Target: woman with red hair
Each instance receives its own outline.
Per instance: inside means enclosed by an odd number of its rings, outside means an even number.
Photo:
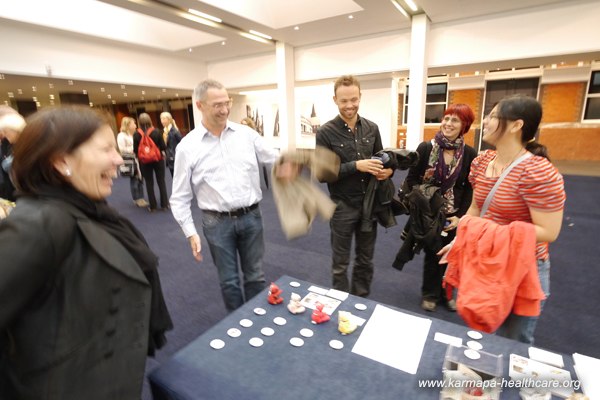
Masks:
[[[439,245],[432,248],[426,245],[423,249],[425,254],[422,289],[422,308],[427,311],[434,311],[438,302],[445,300],[449,310],[456,311],[455,301],[450,297],[445,299],[442,290],[442,281],[446,267],[439,264],[440,257],[436,253],[454,238],[460,217],[465,215],[471,203],[472,193],[472,188],[468,179],[471,162],[477,155],[476,150],[464,143],[464,136],[469,130],[474,120],[474,114],[471,108],[465,104],[452,104],[445,110],[440,129],[432,140],[423,142],[416,148],[420,158],[417,166],[410,168],[405,183],[409,192],[416,186],[421,185],[422,189],[434,187],[439,188],[439,193],[444,201],[443,210],[446,220]]]

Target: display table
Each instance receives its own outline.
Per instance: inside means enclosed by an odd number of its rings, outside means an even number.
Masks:
[[[211,399],[228,400],[291,399],[298,400],[333,399],[338,400],[361,399],[439,399],[440,388],[419,388],[419,380],[441,380],[444,358],[448,345],[433,339],[437,332],[461,338],[464,344],[470,340],[467,327],[400,310],[404,313],[432,320],[416,374],[408,373],[351,352],[378,303],[351,295],[338,306],[330,321],[317,325],[311,323],[311,310],[307,309],[305,313],[296,315],[290,313],[287,308],[291,293],[296,293],[303,297],[308,294],[311,283],[284,276],[276,282],[283,293],[284,303],[274,306],[267,302],[267,289],[200,336],[151,373],[149,379],[155,400],[174,399]],[[503,354],[504,376],[508,381],[509,354],[514,353],[527,357],[528,345],[496,336],[484,334],[480,341],[486,353]],[[342,335],[338,330],[338,310],[348,311],[367,321],[350,335]],[[519,398],[517,390],[504,389],[503,398]],[[224,348],[214,349],[210,344],[215,338],[224,341]],[[340,340],[344,348],[337,350],[330,346],[330,340]],[[263,345],[255,348],[249,343],[252,338],[261,338]],[[312,337],[303,337],[299,332],[306,327],[314,332]],[[304,344],[297,348],[290,343],[291,338],[301,338]],[[239,337],[230,337],[227,332],[234,327],[240,331]],[[274,331],[273,336],[265,336],[260,331],[266,327]],[[243,327],[239,322],[245,319],[252,321],[252,327]],[[273,320],[278,317],[286,319],[285,325],[277,325]],[[572,370],[571,357],[564,357],[567,369]],[[366,310],[360,311],[354,307],[357,303],[366,305]],[[267,312],[260,316],[253,311],[260,307]],[[289,282],[298,282],[300,287],[291,287]],[[411,325],[403,328],[410,331]]]

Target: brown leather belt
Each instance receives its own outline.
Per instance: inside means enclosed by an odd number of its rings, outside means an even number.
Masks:
[[[204,212],[210,213],[222,216],[233,217],[239,217],[244,215],[248,213],[257,208],[259,204],[257,203],[247,207],[244,207],[230,211],[226,211],[222,212],[220,211],[206,210],[201,210]]]

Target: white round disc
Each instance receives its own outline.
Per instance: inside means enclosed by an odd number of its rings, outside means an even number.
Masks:
[[[285,318],[281,317],[277,317],[272,321],[277,325],[282,326],[286,324],[287,322]]]
[[[263,340],[257,337],[254,337],[249,340],[249,344],[254,347],[259,347],[263,345]]]
[[[468,341],[467,344],[468,347],[474,350],[481,350],[483,347],[481,343],[476,341],[475,341],[471,340],[473,341]]]
[[[300,287],[300,283],[295,281],[293,281],[289,283],[290,286],[295,287]]]
[[[304,343],[303,339],[296,337],[294,337],[290,339],[290,344],[296,347],[301,347]]]
[[[257,308],[254,309],[254,313],[257,315],[262,315],[266,314],[266,310],[262,308],[257,307]]]
[[[355,303],[355,308],[358,310],[363,311],[367,309],[367,306],[366,305],[361,303],[357,303],[356,305]]]
[[[253,322],[251,320],[247,319],[243,319],[240,321],[240,325],[243,327],[247,328],[252,326],[253,324]]]
[[[311,329],[305,328],[300,330],[300,334],[304,337],[308,338],[313,336],[313,331]]]
[[[240,336],[241,335],[241,331],[239,329],[235,328],[232,328],[228,330],[227,333],[229,336],[235,338]]]
[[[471,359],[476,360],[480,358],[481,357],[480,353],[473,349],[468,349],[464,351],[465,356]]]
[[[269,327],[265,327],[261,329],[261,334],[263,334],[265,336],[271,336],[273,335],[275,331],[271,328]]]
[[[481,339],[483,336],[480,332],[472,330],[470,331],[468,331],[467,334],[470,338],[477,340]]]
[[[342,342],[338,340],[331,340],[329,343],[330,347],[331,347],[334,349],[339,350],[343,348],[344,346],[343,342]]]
[[[210,342],[210,346],[214,349],[218,350],[223,348],[225,346],[225,342],[223,340],[219,339],[215,339]]]

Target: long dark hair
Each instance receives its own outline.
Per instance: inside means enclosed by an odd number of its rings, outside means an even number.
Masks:
[[[500,132],[504,132],[508,121],[522,120],[523,122],[521,141],[527,150],[533,154],[549,159],[547,148],[537,141],[537,135],[542,116],[542,108],[539,102],[535,99],[531,97],[517,94],[505,98],[500,101],[497,106],[497,117],[499,120],[499,124],[498,128]]]

